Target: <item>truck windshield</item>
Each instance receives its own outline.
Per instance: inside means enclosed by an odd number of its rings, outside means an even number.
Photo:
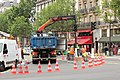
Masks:
[[[0,53],[2,50],[3,44],[1,42],[0,45]]]

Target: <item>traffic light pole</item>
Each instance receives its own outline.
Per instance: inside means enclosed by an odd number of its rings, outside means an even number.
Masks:
[[[76,44],[77,46],[77,35],[76,34],[77,30],[77,26],[76,15],[75,17],[75,22],[74,27],[75,39],[75,48],[77,48]]]
[[[75,19],[74,30],[75,38],[74,49],[75,53],[75,57],[77,57],[77,33],[76,35],[77,30],[77,26],[76,17]]]
[[[91,57],[94,58],[94,39],[93,30],[97,28],[94,27],[96,26],[96,22],[91,22],[91,26],[92,34],[92,39],[91,52]]]

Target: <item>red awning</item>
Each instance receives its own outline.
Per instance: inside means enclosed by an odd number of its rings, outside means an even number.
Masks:
[[[77,43],[81,45],[84,44],[92,44],[92,40],[90,39],[80,39]]]
[[[85,44],[92,44],[92,40],[90,39],[81,39],[76,42],[80,45]],[[75,41],[71,40],[73,41],[68,42],[69,45],[71,45],[75,43]]]
[[[73,40],[67,43],[70,45],[71,45],[75,43],[75,41]]]
[[[91,30],[78,30],[78,32],[91,32]]]

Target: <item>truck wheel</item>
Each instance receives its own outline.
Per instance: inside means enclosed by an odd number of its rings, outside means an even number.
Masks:
[[[5,66],[3,60],[2,63],[0,65],[0,71],[4,71],[5,70]]]
[[[37,64],[38,62],[38,60],[32,60],[33,65],[34,64]]]
[[[52,62],[50,63],[56,63],[56,59],[49,60]]]

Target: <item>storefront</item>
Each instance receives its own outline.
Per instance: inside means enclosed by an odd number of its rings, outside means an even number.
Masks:
[[[78,43],[79,47],[84,46],[86,48],[87,52],[91,52],[92,39],[93,37],[91,31],[92,30],[78,30],[77,33],[78,34],[77,39],[77,45]],[[70,46],[75,44],[75,42],[76,41],[72,40],[68,42],[69,47]]]
[[[112,53],[115,55],[120,53],[119,50],[120,52],[119,48],[120,50],[120,36],[112,36],[111,38],[107,37],[103,37],[98,40],[100,50],[102,50],[99,52],[105,52],[105,50],[107,47],[109,51],[109,42],[110,44],[110,48]]]

